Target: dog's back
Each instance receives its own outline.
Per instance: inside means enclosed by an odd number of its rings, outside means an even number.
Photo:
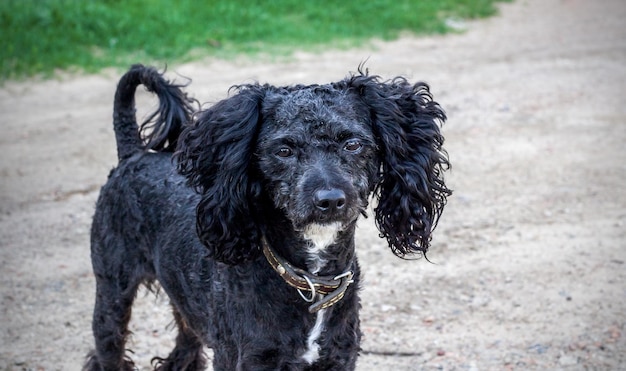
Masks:
[[[175,213],[177,209],[170,206],[187,204],[190,200],[197,202],[194,198],[195,193],[183,186],[184,180],[176,171],[172,163],[172,155],[184,124],[191,119],[194,101],[188,98],[181,89],[182,85],[176,85],[164,79],[163,75],[153,68],[135,64],[119,81],[114,102],[113,124],[116,138],[119,165],[111,171],[107,183],[102,187],[92,227],[92,249],[107,238],[106,234],[121,233],[124,241],[132,240],[136,248],[147,248],[151,243],[145,239],[156,239],[168,219],[167,213]],[[159,100],[159,107],[141,126],[136,122],[134,93],[139,85],[143,85],[147,90],[156,94]]]
[[[116,92],[113,114],[119,164],[110,173],[107,183],[102,187],[94,215],[91,233],[91,258],[97,285],[96,300],[92,325],[97,349],[89,354],[84,370],[134,370],[134,364],[125,354],[124,344],[128,335],[127,327],[136,290],[140,284],[153,282],[156,278],[153,247],[158,243],[175,246],[182,244],[194,244],[196,241],[180,241],[180,235],[193,240],[195,234],[180,232],[194,225],[193,211],[198,201],[198,195],[185,185],[185,179],[177,173],[172,163],[172,155],[183,124],[191,118],[193,101],[187,98],[178,85],[167,82],[156,69],[135,64],[121,79]],[[140,84],[158,96],[159,108],[140,127],[135,118],[135,91]],[[201,354],[191,354],[199,369],[205,363]]]

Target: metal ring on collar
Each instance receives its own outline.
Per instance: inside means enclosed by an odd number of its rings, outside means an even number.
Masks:
[[[310,288],[311,294],[310,298],[308,298],[303,294],[301,289],[297,289],[298,293],[299,293],[303,300],[310,303],[314,301],[316,295],[316,291],[315,287],[309,278],[305,275],[301,277],[303,277],[309,286]]]
[[[353,282],[352,277],[353,277],[353,273],[352,271],[348,271],[334,277],[333,280],[340,280],[347,277],[348,278],[348,282],[351,283]]]

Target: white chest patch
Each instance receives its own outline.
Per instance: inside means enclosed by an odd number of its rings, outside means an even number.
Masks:
[[[303,238],[309,241],[307,252],[309,256],[307,263],[309,272],[316,274],[326,265],[327,260],[322,257],[322,252],[329,246],[335,242],[337,234],[341,228],[341,223],[336,222],[327,225],[313,224],[308,226],[303,233]],[[324,329],[325,309],[317,311],[315,324],[309,332],[307,339],[307,348],[305,352],[301,358],[309,364],[313,364],[319,358],[320,348],[318,341]]]
[[[309,258],[307,263],[309,271],[314,274],[318,273],[323,268],[327,262],[326,260],[322,258],[321,253],[330,245],[334,243],[338,232],[341,228],[341,223],[337,222],[323,225],[317,224],[312,224],[307,227],[303,233],[303,237],[310,242],[308,249]]]
[[[307,342],[307,348],[306,352],[302,355],[302,359],[309,364],[313,364],[319,357],[320,350],[320,346],[317,342],[322,334],[324,327],[324,321],[325,313],[326,309],[322,309],[317,312],[316,316],[316,321],[313,327],[310,331],[308,335]]]

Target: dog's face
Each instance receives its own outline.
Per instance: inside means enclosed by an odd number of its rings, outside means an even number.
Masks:
[[[361,72],[344,80],[326,85],[279,87],[255,84],[238,87],[234,95],[197,114],[181,136],[176,156],[179,170],[203,196],[197,207],[197,229],[199,238],[218,260],[232,265],[259,256],[261,240],[268,214],[282,213],[291,223],[294,230],[306,236],[315,233],[319,236],[335,233],[352,224],[365,210],[372,191],[378,196],[376,224],[397,256],[427,252],[431,235],[451,191],[444,185],[443,172],[449,165],[438,123],[445,120],[445,114],[431,96],[427,85],[422,83],[412,85],[402,78],[381,82],[379,78]]]
[[[295,230],[306,233],[307,229],[331,225],[340,230],[357,219],[365,210],[368,204],[368,197],[376,180],[378,162],[376,146],[371,124],[359,110],[364,110],[354,95],[328,87],[306,87],[298,90],[273,93],[267,96],[262,107],[263,120],[258,137],[255,155],[264,184],[276,208],[284,212]]]

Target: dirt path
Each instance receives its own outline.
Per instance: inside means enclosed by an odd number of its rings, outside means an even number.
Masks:
[[[450,114],[444,132],[453,167],[447,178],[455,192],[436,232],[430,259],[435,263],[401,261],[391,255],[369,220],[361,224],[358,246],[365,277],[362,317],[364,340],[359,370],[623,369],[626,364],[626,81],[626,3],[621,0],[520,0],[502,7],[501,16],[470,24],[463,35],[422,38],[408,37],[362,49],[311,54],[301,53],[288,62],[268,63],[208,61],[169,68],[194,80],[190,90],[202,101],[213,102],[225,96],[229,85],[256,80],[278,84],[320,82],[339,80],[366,58],[371,71],[384,77],[403,75],[430,83],[436,98]],[[60,81],[10,83],[0,88],[0,120],[2,127],[0,169],[0,370],[77,370],[93,342],[90,330],[94,285],[89,259],[88,232],[97,192],[116,160],[111,120],[113,91],[120,72],[109,72],[94,76],[68,77]],[[155,352],[165,356],[173,335],[166,300],[141,293],[133,321],[135,358],[146,368]]]

